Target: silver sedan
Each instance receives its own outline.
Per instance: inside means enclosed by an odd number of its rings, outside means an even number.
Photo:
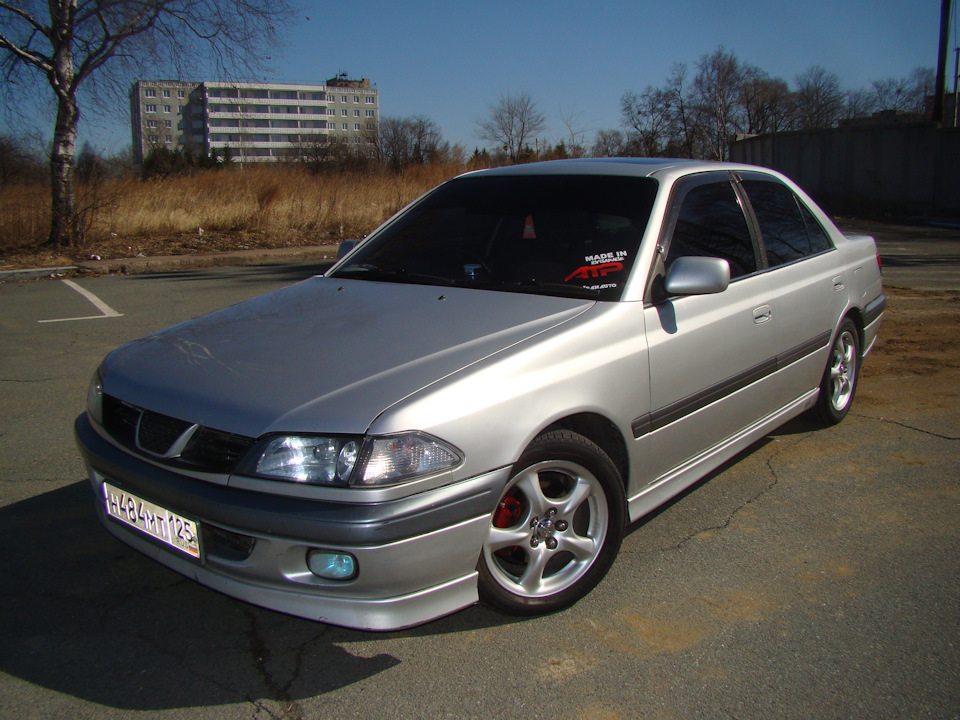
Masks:
[[[147,336],[108,354],[90,385],[87,408],[74,427],[105,528],[125,542],[202,584],[250,602],[299,616],[356,628],[387,630],[421,623],[480,601],[504,613],[537,614],[570,606],[597,585],[615,560],[627,524],[648,513],[781,424],[809,410],[827,424],[842,421],[854,400],[860,364],[875,341],[884,306],[878,257],[871,237],[845,237],[800,188],[779,174],[747,165],[618,159],[539,163],[466,174],[433,189],[348,252],[327,274]]]

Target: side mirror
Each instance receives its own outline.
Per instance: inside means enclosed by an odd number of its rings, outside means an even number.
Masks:
[[[730,270],[729,263],[725,260],[713,257],[687,256],[675,259],[668,269],[664,283],[664,290],[670,295],[686,295],[713,294],[722,292],[728,287],[730,280]]]
[[[353,239],[342,241],[338,247],[337,254],[337,260],[341,259],[354,249],[359,242],[358,240]]]

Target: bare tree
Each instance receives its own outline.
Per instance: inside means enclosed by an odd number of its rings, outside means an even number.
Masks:
[[[614,129],[602,129],[597,132],[594,144],[591,151],[592,157],[617,157],[626,155],[626,137],[622,131]]]
[[[908,78],[897,78],[889,77],[871,82],[875,105],[878,110],[887,110],[897,112],[908,112],[914,104],[910,95],[910,84]]]
[[[910,86],[909,91],[913,106],[907,109],[912,112],[923,115],[927,115],[927,98],[935,94],[935,73],[933,68],[921,67],[916,67],[909,76]]]
[[[0,69],[6,80],[0,93],[10,103],[32,88],[35,71],[47,80],[57,107],[51,156],[51,228],[48,244],[56,246],[74,241],[75,206],[73,172],[80,107],[78,97],[82,87],[88,90],[87,96],[100,99],[105,84],[127,82],[136,72],[151,68],[172,70],[179,76],[181,70],[209,60],[219,72],[237,70],[249,74],[260,65],[260,47],[277,47],[275,29],[292,18],[292,6],[285,0],[166,0],[25,0],[19,3],[0,1]]]
[[[699,157],[698,146],[702,144],[703,133],[701,125],[702,110],[696,101],[693,90],[687,84],[688,67],[683,63],[674,63],[671,67],[665,88],[669,94],[674,118],[671,138],[664,153],[681,157],[690,158]]]
[[[581,118],[583,113],[577,110],[575,105],[571,105],[568,109],[560,108],[560,119],[567,131],[567,136],[564,142],[569,157],[578,158],[586,157],[587,151],[585,145],[588,126],[582,124]]]
[[[842,115],[844,107],[844,95],[841,89],[838,76],[818,65],[814,65],[796,77],[796,92],[797,124],[799,129],[820,129],[833,127]]]
[[[742,120],[741,131],[748,134],[758,134],[779,132],[788,129],[792,114],[793,100],[787,83],[779,78],[773,78],[756,66],[745,66],[742,72],[738,98]]]
[[[437,161],[449,150],[449,145],[443,143],[439,127],[431,120],[424,116],[403,118],[387,116],[380,120],[379,147],[382,162],[397,173],[410,165],[424,164]]]
[[[870,91],[862,88],[855,90],[849,90],[844,93],[845,100],[842,115],[842,119],[849,120],[870,116],[876,110],[875,95]]]
[[[636,141],[639,148],[640,156],[655,157],[662,153],[675,119],[671,92],[667,89],[649,86],[640,94],[628,90],[621,98],[621,111],[623,124]]]
[[[694,80],[693,87],[696,94],[696,101],[702,113],[702,125],[707,140],[706,155],[709,159],[725,160],[727,156],[730,136],[741,127],[737,103],[741,82],[741,71],[739,62],[733,52],[728,52],[721,46],[712,53],[703,56],[698,63],[698,72]]]
[[[546,115],[537,109],[536,102],[528,92],[520,92],[515,94],[503,94],[499,96],[497,104],[491,107],[489,117],[478,122],[477,136],[503,149],[512,162],[517,162],[526,146],[546,129]]]

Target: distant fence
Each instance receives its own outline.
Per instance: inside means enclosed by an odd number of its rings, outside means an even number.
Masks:
[[[798,184],[830,213],[837,215],[881,216],[937,215],[960,216],[960,129],[939,129],[927,124],[890,127],[844,128],[829,130],[792,132],[751,137],[730,143],[731,160],[769,167],[784,173]]]

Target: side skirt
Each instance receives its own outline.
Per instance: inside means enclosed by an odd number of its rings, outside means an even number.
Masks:
[[[628,500],[629,519],[633,522],[660,506],[705,476],[741,451],[783,424],[814,406],[820,390],[815,388],[783,407],[666,473],[649,484]]]

